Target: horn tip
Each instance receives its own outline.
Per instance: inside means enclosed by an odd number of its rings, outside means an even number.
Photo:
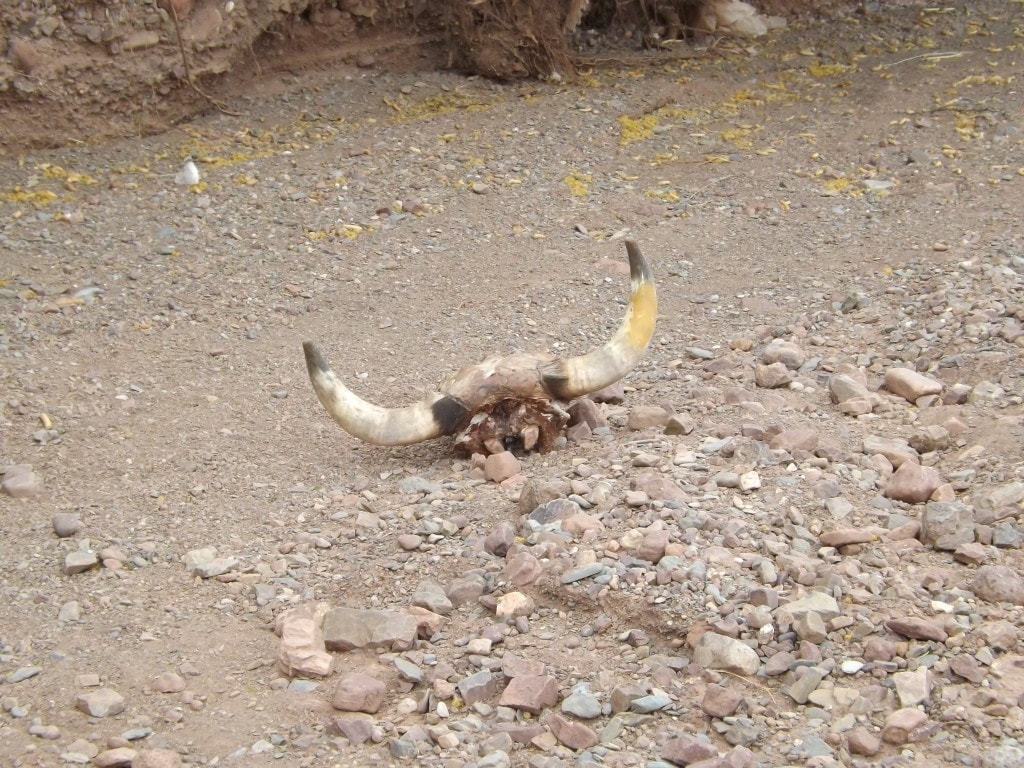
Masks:
[[[630,265],[631,279],[646,283],[652,282],[653,280],[650,268],[638,244],[633,239],[627,239],[625,242]]]
[[[302,344],[308,369],[311,374],[315,372],[325,373],[330,370],[329,366],[326,361],[313,342],[306,341]]]

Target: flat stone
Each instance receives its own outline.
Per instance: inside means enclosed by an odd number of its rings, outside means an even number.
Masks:
[[[830,595],[820,591],[812,591],[803,597],[780,606],[778,610],[795,619],[809,612],[814,612],[824,621],[830,621],[840,616],[840,609],[837,600]]]
[[[532,598],[520,592],[510,592],[498,598],[495,609],[495,614],[497,618],[502,619],[515,618],[521,616],[528,616],[535,611],[535,604]]]
[[[79,695],[76,699],[77,709],[93,717],[102,718],[118,714],[124,711],[125,705],[124,697],[114,690],[109,688],[105,688]]]
[[[138,751],[129,747],[117,747],[99,752],[92,761],[96,768],[129,768],[138,754]]]
[[[340,607],[332,609],[325,614],[323,621],[323,633],[326,649],[337,651],[347,651],[359,648],[398,650],[409,650],[413,645],[417,635],[417,620],[408,614],[394,611],[356,609]]]
[[[853,754],[870,757],[878,754],[882,748],[882,741],[880,737],[863,726],[859,726],[852,729],[847,735],[847,744],[849,751]]]
[[[890,630],[905,637],[920,640],[929,640],[937,642],[944,642],[949,635],[939,626],[925,619],[914,617],[896,617],[885,622],[885,626]]]
[[[573,750],[583,750],[596,746],[599,742],[599,738],[596,732],[582,723],[571,721],[560,714],[552,712],[547,717],[545,721],[551,731],[559,742],[566,747]]]
[[[634,431],[639,431],[654,427],[665,427],[672,416],[670,412],[659,406],[641,406],[634,406],[630,411],[627,421],[627,428]]]
[[[133,759],[131,765],[132,768],[180,768],[182,761],[180,755],[175,751],[167,749],[146,749],[139,752]]]
[[[836,374],[829,377],[828,382],[828,389],[832,402],[838,404],[857,398],[870,399],[870,393],[864,384],[852,377],[844,374]]]
[[[883,456],[896,468],[907,462],[919,463],[919,454],[905,440],[876,436],[868,436],[863,440],[862,447],[863,452],[869,456],[879,455]]]
[[[847,529],[839,529],[823,533],[819,537],[820,542],[825,546],[829,546],[839,548],[847,545],[869,543],[878,540],[878,530],[871,528],[849,528]]]
[[[476,703],[489,700],[495,696],[500,688],[499,679],[486,668],[459,681],[456,686],[461,697],[467,706],[471,706]]]
[[[902,707],[913,707],[925,703],[930,697],[932,686],[932,674],[929,668],[922,666],[912,671],[904,671],[893,673],[892,678]]]
[[[575,691],[565,698],[561,704],[561,711],[567,714],[584,719],[593,719],[599,717],[602,712],[601,704],[598,698],[589,692],[581,691]]]
[[[783,362],[777,362],[769,365],[759,364],[755,366],[754,372],[756,385],[761,388],[770,389],[782,388],[788,386],[791,382],[793,378],[793,374]]]
[[[662,747],[661,758],[679,766],[688,766],[697,762],[717,757],[718,749],[711,743],[696,736],[685,734],[667,740]]]
[[[512,678],[499,698],[499,705],[538,714],[544,709],[554,706],[558,699],[558,682],[555,677],[548,675],[539,676],[527,675],[522,675]]]
[[[327,607],[314,604],[306,604],[287,611],[280,615],[275,624],[275,629],[281,638],[278,653],[278,665],[285,674],[291,676],[301,676],[324,677],[332,673],[333,656],[327,652],[321,626],[322,619]]]
[[[927,395],[937,395],[942,392],[943,386],[941,382],[907,368],[895,367],[886,371],[884,379],[885,389],[913,403],[921,397]]]
[[[769,445],[772,449],[785,451],[791,454],[798,450],[808,452],[813,450],[818,446],[819,436],[817,430],[806,428],[796,428],[781,431],[769,440]]]

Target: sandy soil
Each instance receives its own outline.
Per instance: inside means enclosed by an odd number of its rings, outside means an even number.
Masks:
[[[976,600],[967,589],[978,566],[939,548],[902,549],[885,541],[839,550],[816,542],[822,531],[892,525],[884,515],[920,518],[924,504],[886,506],[859,456],[866,435],[907,438],[930,416],[887,394],[871,416],[847,417],[829,400],[828,375],[859,368],[872,391],[897,364],[988,393],[953,408],[965,431],[926,458],[968,505],[1024,479],[1020,342],[1024,115],[1020,94],[1021,24],[1013,5],[996,3],[897,9],[883,19],[853,15],[741,45],[728,41],[666,53],[616,52],[575,83],[502,85],[419,67],[418,53],[383,52],[371,68],[344,64],[264,71],[243,89],[217,93],[238,117],[215,111],[154,136],[11,154],[0,162],[0,465],[31,464],[41,488],[28,500],[0,495],[0,751],[7,766],[60,766],[120,744],[173,750],[194,765],[366,765],[391,763],[408,728],[475,718],[452,749],[421,742],[418,765],[466,765],[503,750],[514,765],[572,764],[580,750],[489,741],[505,707],[436,709],[438,688],[401,680],[389,652],[335,653],[335,673],[308,690],[281,675],[273,620],[298,604],[401,609],[424,579],[447,587],[473,568],[485,575],[489,594],[452,611],[442,632],[410,653],[424,669],[447,663],[452,683],[488,664],[463,649],[495,621],[488,599],[512,590],[481,541],[504,520],[520,528],[523,481],[573,480],[584,499],[604,482],[611,494],[592,508],[603,529],[544,545],[544,577],[519,589],[537,602],[535,613],[494,648],[544,662],[564,695],[581,681],[603,696],[626,680],[667,691],[674,704],[584,754],[607,765],[644,765],[679,733],[703,734],[722,752],[746,743],[760,764],[861,764],[842,729],[823,725],[784,692],[792,678],[741,678],[691,666],[687,634],[748,605],[754,554],[779,566],[773,589],[795,598],[812,586],[784,566],[787,553],[819,560],[849,615],[883,637],[888,617],[939,614],[962,598],[967,624],[1022,620],[1018,606]],[[636,238],[653,264],[661,304],[654,344],[627,384],[626,403],[606,408],[611,432],[522,460],[522,475],[499,486],[440,441],[399,449],[361,445],[330,422],[309,388],[300,343],[314,339],[353,389],[382,405],[404,405],[458,366],[513,349],[578,353],[607,338],[619,321],[628,289],[621,237]],[[934,726],[911,745],[884,744],[872,759],[891,765],[966,764],[1024,737],[1020,707],[982,699],[1009,679],[971,683],[949,671],[949,658],[986,644],[971,632],[930,645],[901,638],[897,661],[840,683],[882,697],[855,724],[878,733],[894,709],[892,672],[918,669],[919,656],[936,654],[935,688],[922,706]],[[624,566],[623,537],[664,526],[690,562],[708,562],[729,610],[701,585],[651,579],[562,584],[558,574],[588,558]],[[357,746],[334,730],[333,687],[350,670],[368,671],[388,684],[372,740]],[[810,428],[828,450],[769,462],[756,452],[705,452],[709,442],[731,435],[751,443],[776,429]],[[757,739],[730,741],[698,704],[709,683],[740,687]],[[755,386],[754,368],[772,337],[793,341],[810,361],[780,390]],[[632,408],[663,404],[695,421],[688,435],[626,429]],[[671,478],[692,504],[625,503],[645,470]],[[863,659],[863,637],[837,624],[817,646],[829,660]],[[204,546],[238,562],[220,578],[191,576],[181,557]],[[107,686],[125,697],[123,713],[95,719],[78,710],[78,695]],[[853,505],[841,519],[814,490],[824,474]],[[996,547],[980,533],[986,562],[1021,567],[1017,544]],[[715,476],[755,468],[764,485],[743,495]],[[813,731],[834,751],[823,759],[792,752]],[[66,557],[77,550],[98,553],[98,565],[69,576]],[[171,670],[184,677],[186,691],[153,692],[152,679]],[[644,659],[684,654],[688,664],[653,676]],[[81,527],[65,539],[54,535],[54,513],[75,514]],[[203,177],[192,187],[175,182],[189,156]],[[411,475],[436,485],[426,495],[401,489]],[[424,546],[407,552],[395,543],[401,534],[420,534]],[[705,528],[686,530],[687,509],[709,516]],[[685,450],[697,451],[700,467],[673,463]],[[454,521],[454,535],[438,535],[433,520]],[[17,683],[8,674],[31,667],[39,671]]]

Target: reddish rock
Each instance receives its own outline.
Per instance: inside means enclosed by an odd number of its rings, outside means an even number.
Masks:
[[[551,713],[545,721],[559,742],[569,749],[576,750],[588,749],[599,744],[599,737],[594,730],[581,723],[572,721],[557,713]]]
[[[855,727],[847,734],[847,743],[849,751],[853,754],[870,757],[878,754],[882,748],[882,742],[879,736],[863,727]]]
[[[717,748],[709,742],[688,734],[669,739],[662,748],[661,755],[663,759],[680,766],[687,766],[693,763],[715,757],[718,753]]]
[[[922,640],[929,640],[937,642],[944,642],[949,635],[939,626],[927,620],[915,617],[898,617],[886,621],[885,625],[889,630],[908,638]]]
[[[332,701],[332,706],[336,709],[353,712],[377,713],[383,703],[387,688],[383,682],[371,676],[361,673],[350,673],[339,680]]]
[[[927,501],[938,488],[942,485],[944,481],[936,469],[907,461],[901,464],[886,483],[883,493],[885,497],[909,503],[919,503]]]
[[[942,383],[908,368],[897,367],[886,371],[884,382],[887,390],[911,402],[915,402],[919,398],[926,395],[936,395],[941,393],[943,388]]]
[[[531,675],[521,675],[513,678],[502,693],[499,700],[499,705],[538,714],[544,709],[554,706],[558,699],[558,683],[555,677],[548,675],[535,676]]]
[[[724,718],[735,714],[743,698],[742,694],[736,689],[728,688],[715,684],[709,684],[701,701],[700,705],[703,712],[711,717]]]
[[[521,463],[509,450],[498,453],[487,456],[484,463],[484,474],[487,479],[497,483],[500,483],[514,476],[520,472],[522,468]]]
[[[670,412],[659,406],[636,406],[630,410],[627,422],[627,426],[630,430],[638,431],[653,427],[665,427],[672,415]]]
[[[799,428],[781,431],[770,439],[769,445],[772,449],[781,450],[791,453],[798,450],[810,451],[817,447],[819,439],[817,431],[809,428]]]
[[[891,713],[886,719],[882,734],[883,739],[887,744],[902,745],[912,740],[913,732],[925,724],[928,720],[928,715],[919,709],[907,707],[897,710]]]

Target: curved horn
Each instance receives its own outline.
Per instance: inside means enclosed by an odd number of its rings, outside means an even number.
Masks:
[[[371,404],[350,391],[335,374],[312,342],[304,342],[303,346],[309,376],[318,398],[331,417],[347,431],[361,440],[375,444],[392,446],[413,444],[455,432],[467,414],[466,409],[458,400],[438,393],[432,393],[419,402],[405,408],[385,408]]]
[[[546,390],[560,400],[567,401],[601,389],[621,379],[637,365],[648,346],[654,331],[657,313],[657,296],[650,269],[637,244],[631,240],[625,240],[630,266],[631,288],[629,308],[618,330],[606,344],[582,356],[556,360],[541,366],[542,381]]]

